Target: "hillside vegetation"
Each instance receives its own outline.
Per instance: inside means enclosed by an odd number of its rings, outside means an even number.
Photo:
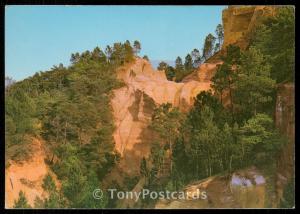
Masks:
[[[107,46],[105,53],[97,47],[91,52],[87,51],[81,54],[77,53],[71,55],[71,65],[65,68],[62,64],[53,67],[50,71],[37,73],[32,77],[16,83],[6,89],[5,117],[6,129],[6,159],[21,160],[28,158],[28,152],[29,136],[42,136],[47,142],[48,162],[55,173],[62,182],[62,196],[67,200],[56,200],[50,203],[45,201],[45,207],[87,207],[102,206],[100,202],[95,203],[89,190],[99,187],[99,183],[104,176],[118,160],[118,155],[114,150],[114,142],[112,136],[114,126],[109,102],[112,95],[112,90],[123,85],[116,78],[116,68],[124,64],[133,62],[135,52],[139,51],[138,41],[133,48],[127,40],[124,44],[116,43],[111,47]],[[51,182],[51,178],[47,178],[46,182]]]
[[[287,141],[277,130],[273,119],[277,84],[294,81],[295,63],[295,40],[294,7],[280,7],[275,17],[266,18],[251,36],[250,47],[242,51],[239,47],[231,45],[226,47],[226,52],[222,57],[223,64],[219,65],[216,73],[212,80],[212,91],[204,91],[198,94],[191,110],[185,113],[167,103],[156,107],[149,127],[158,134],[160,140],[153,142],[150,157],[141,159],[139,178],[126,178],[132,189],[141,177],[147,181],[144,187],[153,190],[179,190],[190,182],[218,174],[224,174],[253,165],[261,167],[274,165],[277,156]],[[71,65],[67,67],[61,64],[48,71],[40,72],[31,77],[7,86],[5,93],[5,141],[6,160],[22,161],[28,159],[30,152],[30,136],[40,136],[46,141],[47,163],[62,183],[61,189],[57,188],[50,174],[43,179],[43,187],[50,195],[44,199],[36,198],[35,207],[55,208],[62,207],[89,208],[102,208],[111,206],[106,195],[100,201],[94,199],[92,195],[93,190],[100,187],[103,179],[118,162],[121,156],[116,152],[113,138],[114,124],[110,102],[113,95],[112,91],[125,85],[117,78],[116,69],[125,64],[133,63],[142,45],[137,41],[132,46],[128,41],[107,46],[104,51],[97,47],[93,51],[71,54]],[[165,71],[169,80],[180,81],[201,62],[198,50],[193,50],[193,56],[188,55],[184,66],[181,59],[176,59],[176,69],[162,63],[159,68]],[[221,26],[218,26],[218,47],[213,45],[216,39],[209,35],[206,39],[203,55],[206,60],[221,48],[222,40]],[[15,203],[15,207],[29,207],[24,193],[20,192],[19,198]],[[291,195],[287,193],[285,204],[293,204]],[[152,201],[142,201],[142,206],[149,207]],[[292,192],[292,184],[287,191]]]
[[[159,106],[154,113],[151,126],[160,134],[162,141],[153,144],[151,158],[141,163],[141,173],[148,178],[148,187],[155,189],[179,190],[189,183],[195,181],[219,174],[225,174],[254,165],[261,169],[269,168],[273,170],[281,150],[287,143],[286,137],[279,133],[275,125],[273,116],[275,108],[276,94],[277,83],[294,82],[294,52],[295,44],[294,7],[280,7],[275,17],[266,18],[253,34],[249,47],[243,52],[238,46],[230,45],[226,47],[226,53],[222,58],[223,62],[212,79],[212,87],[215,93],[203,91],[197,96],[192,110],[186,114],[182,113],[177,109],[168,104]],[[164,187],[156,181],[160,171],[164,170],[166,154],[170,158],[169,170],[169,178]],[[290,201],[285,203],[293,203],[290,196]],[[279,45],[286,44],[286,46]]]

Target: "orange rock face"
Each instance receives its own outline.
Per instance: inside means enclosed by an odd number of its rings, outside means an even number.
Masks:
[[[148,61],[138,58],[135,62],[129,66],[121,68],[118,72],[118,77],[125,82],[126,86],[114,91],[114,96],[111,101],[116,129],[114,133],[114,137],[117,151],[121,154],[122,158],[119,167],[125,172],[130,175],[137,174],[139,170],[140,160],[149,155],[151,144],[155,138],[155,134],[148,127],[151,117],[153,111],[156,106],[165,103],[169,103],[183,111],[188,111],[194,102],[194,98],[200,91],[210,90],[210,79],[213,75],[216,69],[216,64],[202,64],[199,69],[189,76],[185,78],[183,82],[177,83],[172,81],[168,81],[164,73],[153,69]]]
[[[200,198],[186,197],[183,199],[159,199],[154,208],[163,209],[183,209],[181,208],[189,209],[193,208],[197,209],[210,208],[263,208],[268,198],[268,191],[266,183],[266,179],[262,173],[254,167],[250,167],[250,168],[237,171],[229,176],[218,175],[209,177],[203,180],[197,181],[188,185],[181,190],[183,192],[187,195],[197,196],[197,194],[205,192],[206,198]]]
[[[47,197],[47,193],[42,188],[43,179],[50,171],[50,170],[44,161],[45,155],[41,141],[37,139],[33,139],[32,146],[35,152],[31,158],[25,162],[21,163],[10,162],[10,166],[5,170],[5,208],[12,208],[14,204],[14,201],[18,199],[20,191],[24,191],[29,204],[33,207],[35,198],[37,197],[43,198]]]
[[[224,32],[224,42],[222,48],[223,50],[228,44],[233,44],[238,45],[242,50],[248,46],[250,33],[259,22],[261,17],[270,16],[274,16],[276,7],[274,6],[229,6],[227,9],[223,10],[222,16]]]

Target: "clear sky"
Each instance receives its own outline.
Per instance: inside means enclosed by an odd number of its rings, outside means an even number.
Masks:
[[[16,80],[21,80],[32,75],[36,72],[48,70],[54,65],[61,63],[68,66],[71,53],[80,52],[87,50],[91,50],[97,46],[104,49],[106,45],[110,45],[116,42],[123,42],[128,39],[129,41],[140,40],[142,47],[141,55],[146,54],[152,60],[174,60],[178,56],[183,57],[194,48],[202,49],[204,37],[209,33],[214,33],[217,24],[222,23],[222,11],[226,6],[7,6],[5,12],[5,68],[6,76],[12,77]]]

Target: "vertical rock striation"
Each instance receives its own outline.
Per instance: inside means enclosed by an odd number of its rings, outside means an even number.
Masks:
[[[284,147],[281,153],[277,162],[277,179],[276,186],[277,190],[278,202],[282,199],[283,190],[288,181],[294,176],[294,166],[295,148],[294,150],[295,144],[295,89],[293,83],[282,84],[278,85],[277,94],[276,106],[275,113],[275,120],[276,126],[282,134],[286,135],[288,139],[288,143]]]
[[[226,47],[230,44],[236,45],[243,49],[247,48],[249,41],[249,37],[252,31],[260,22],[262,17],[274,16],[276,7],[274,6],[229,6],[227,9],[223,10],[222,17],[224,32],[224,42],[222,48],[223,52]]]
[[[216,69],[216,64],[204,64],[191,75],[182,82],[178,83],[172,81],[168,81],[163,71],[154,70],[149,62],[143,59],[136,58],[135,62],[129,65],[122,67],[118,70],[118,78],[124,81],[125,86],[114,91],[114,96],[111,101],[116,129],[114,133],[114,138],[116,146],[116,150],[121,154],[121,159],[117,169],[114,169],[109,177],[121,178],[116,171],[121,171],[126,174],[131,175],[135,175],[139,173],[139,168],[141,159],[149,155],[151,144],[156,138],[155,134],[152,130],[148,128],[154,108],[159,105],[165,103],[169,103],[183,111],[188,111],[193,104],[195,96],[201,91],[210,89],[210,79],[213,75]]]

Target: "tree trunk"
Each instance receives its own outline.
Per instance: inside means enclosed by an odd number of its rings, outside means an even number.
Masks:
[[[172,156],[172,143],[170,139],[169,138],[170,152],[170,173],[172,176],[172,169],[173,165]]]
[[[79,139],[79,141],[80,147],[82,143],[81,134],[82,131],[80,127],[78,135]]]
[[[196,170],[197,180],[199,176],[199,166],[198,153],[197,148],[196,150]]]
[[[254,105],[254,115],[255,117],[257,112],[256,107],[256,100],[255,98]]]
[[[234,117],[233,104],[232,91],[231,86],[231,82],[232,81],[228,80],[229,85],[229,89],[230,103],[231,108],[232,120],[232,126],[234,122]]]
[[[52,157],[50,163],[53,164],[54,156],[54,154],[52,154]]]
[[[209,172],[209,176],[211,176],[211,163],[210,154],[208,151],[208,164]]]
[[[232,168],[232,154],[230,157],[229,167],[229,171],[231,174]]]
[[[66,129],[67,131],[67,122],[65,122],[64,136],[64,143],[66,143],[66,138],[67,134]]]
[[[220,93],[220,99],[222,106],[223,104],[223,99],[222,101],[223,95],[222,97],[223,90],[221,90]]]

